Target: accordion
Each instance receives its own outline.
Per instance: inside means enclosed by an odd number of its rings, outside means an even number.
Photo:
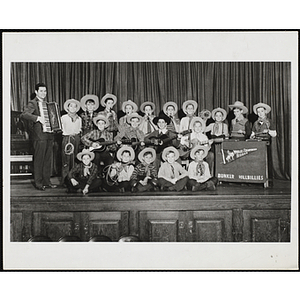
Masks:
[[[54,102],[49,102],[51,103],[45,102],[39,102],[40,107],[40,113],[41,117],[43,117],[46,123],[42,125],[43,129],[43,132],[54,133],[54,132],[58,132],[62,130],[61,118],[59,109],[58,108],[58,104]]]

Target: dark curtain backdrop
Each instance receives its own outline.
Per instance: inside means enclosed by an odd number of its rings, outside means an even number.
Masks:
[[[171,100],[176,102],[180,107],[185,100],[192,99],[197,100],[199,107],[198,111],[205,109],[211,110],[219,106],[224,108],[228,111],[228,105],[238,100],[243,102],[249,109],[249,121],[254,120],[252,108],[255,103],[262,102],[267,103],[273,108],[269,116],[276,126],[278,136],[272,141],[272,149],[274,173],[276,178],[285,179],[290,179],[291,167],[291,64],[287,62],[66,62],[22,63],[24,62],[11,63],[11,109],[15,111],[22,111],[27,104],[37,82],[45,82],[48,87],[48,100],[58,102],[62,111],[63,104],[67,99],[74,98],[79,100],[86,94],[97,94],[100,100],[105,93],[114,93],[118,98],[116,111],[120,110],[123,101],[130,99],[139,105],[145,101],[153,101],[156,105],[156,115],[161,111],[164,103]]]

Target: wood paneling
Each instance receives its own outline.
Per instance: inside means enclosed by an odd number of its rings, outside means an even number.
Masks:
[[[11,213],[10,226],[10,239],[12,242],[21,241],[23,240],[22,235],[22,220],[23,216],[21,212],[17,212],[19,213]]]

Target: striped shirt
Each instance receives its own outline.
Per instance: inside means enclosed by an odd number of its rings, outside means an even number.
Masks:
[[[153,179],[157,179],[157,170],[156,166],[152,163],[148,165],[143,163],[139,163],[135,168],[132,174],[131,179],[133,184],[137,183],[140,180],[144,180],[145,177],[148,176],[152,178]]]

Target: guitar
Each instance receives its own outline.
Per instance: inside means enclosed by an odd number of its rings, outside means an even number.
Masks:
[[[106,146],[112,145],[118,143],[115,141],[107,141],[103,138],[98,139],[100,140],[95,141],[93,141],[99,145],[96,147],[89,147],[89,151],[91,151],[102,152],[106,150]],[[136,139],[133,141],[129,139],[123,139],[122,142],[122,144],[135,144]],[[137,145],[139,142],[136,143]]]

